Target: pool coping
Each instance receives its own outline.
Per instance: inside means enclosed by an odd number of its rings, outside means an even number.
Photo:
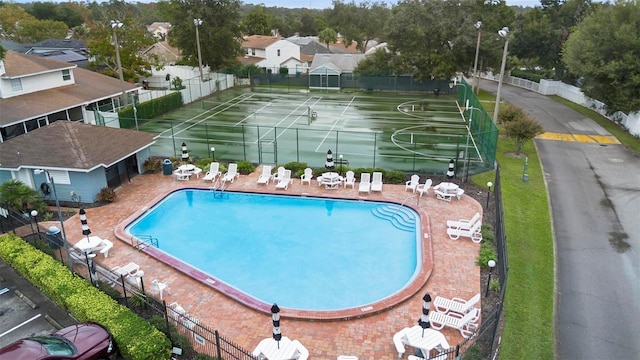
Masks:
[[[309,197],[319,198],[382,202],[406,206],[411,208],[419,214],[421,223],[422,255],[422,265],[420,270],[414,277],[410,284],[394,294],[379,301],[364,306],[337,310],[318,311],[281,308],[280,317],[305,320],[344,320],[358,318],[376,314],[394,307],[411,298],[426,284],[433,271],[433,249],[431,241],[431,224],[427,214],[421,207],[410,204],[387,200],[372,199],[360,196],[356,197],[337,194],[329,196],[290,191],[283,193],[266,192],[249,189],[226,190],[232,192]],[[181,261],[154,247],[146,247],[140,251],[145,253],[224,295],[254,310],[269,314],[271,305],[258,300],[243,292],[223,282],[214,280],[207,274]],[[133,246],[130,236],[125,231],[126,226],[136,220],[168,195],[176,191],[192,189],[203,190],[211,189],[207,186],[190,186],[177,189],[166,189],[118,224],[114,230],[116,238]]]

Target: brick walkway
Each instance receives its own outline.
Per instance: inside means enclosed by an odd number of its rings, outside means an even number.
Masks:
[[[357,188],[329,190],[317,186],[315,180],[309,185],[301,185],[297,178],[288,190],[276,190],[274,185],[258,185],[256,181],[260,172],[259,168],[252,174],[242,175],[229,186],[229,190],[295,194],[390,201],[400,203],[404,202],[418,211],[422,217],[423,232],[430,235],[425,241],[425,264],[431,271],[426,283],[415,283],[409,287],[407,299],[387,309],[371,315],[345,320],[304,320],[288,318],[285,310],[281,314],[282,335],[298,340],[309,350],[311,359],[334,359],[339,355],[355,355],[362,359],[396,359],[398,355],[392,342],[393,334],[405,327],[415,325],[421,313],[423,296],[428,291],[433,298],[439,296],[469,298],[480,291],[480,271],[475,262],[480,246],[467,239],[452,241],[446,236],[446,220],[472,217],[475,212],[482,212],[482,206],[466,194],[459,202],[455,199],[449,203],[435,199],[433,193],[421,198],[418,206],[415,199],[407,199],[411,194],[404,189],[404,185],[384,185],[383,194],[359,195]],[[117,239],[114,232],[118,226],[122,227],[131,216],[152,205],[169,192],[181,188],[209,188],[211,184],[195,178],[188,181],[176,181],[174,176],[152,175],[137,176],[116,190],[117,198],[115,202],[106,206],[87,209],[87,218],[93,235],[111,239],[115,243],[107,259],[96,259],[108,268],[132,261],[138,263],[144,271],[147,285],[154,279],[168,282],[170,292],[164,295],[166,302],[178,301],[191,315],[200,319],[201,324],[213,329],[251,351],[263,338],[272,336],[271,316],[245,306],[204,284],[131,247],[127,239]],[[65,221],[66,235],[72,244],[82,239],[79,215]],[[452,346],[462,341],[460,333],[444,328],[443,332]],[[405,358],[413,350],[407,349]]]

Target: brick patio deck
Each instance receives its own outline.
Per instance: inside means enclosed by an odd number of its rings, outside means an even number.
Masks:
[[[362,359],[397,359],[397,354],[391,337],[404,327],[415,325],[421,313],[423,296],[428,291],[433,297],[438,296],[469,298],[481,291],[479,267],[475,263],[480,246],[467,239],[452,241],[446,236],[446,220],[472,217],[475,212],[482,212],[482,206],[468,195],[450,202],[437,200],[433,194],[423,196],[417,205],[415,198],[407,199],[411,194],[405,191],[404,185],[385,184],[383,192],[359,196],[357,187],[328,190],[318,186],[314,179],[311,185],[301,185],[299,178],[286,190],[276,190],[274,185],[258,185],[256,181],[261,171],[257,169],[253,174],[242,175],[229,186],[228,190],[270,193],[307,194],[311,196],[380,200],[400,203],[405,202],[420,213],[424,233],[430,234],[425,241],[425,261],[431,261],[431,273],[421,281],[411,285],[401,297],[406,299],[382,311],[358,318],[343,320],[304,320],[287,317],[287,311],[281,312],[282,335],[298,340],[309,350],[311,359],[334,359],[339,355],[355,355]],[[204,284],[131,247],[127,238],[118,240],[115,234],[116,229],[128,223],[127,219],[147,208],[171,191],[182,188],[209,188],[212,184],[196,178],[186,181],[176,181],[174,176],[165,176],[161,174],[144,174],[136,177],[116,190],[118,199],[112,204],[86,210],[88,221],[93,235],[111,239],[115,243],[107,259],[96,259],[108,268],[132,261],[138,263],[145,272],[145,282],[150,285],[152,279],[168,282],[170,293],[165,292],[164,298],[167,302],[178,301],[191,315],[200,319],[200,323],[210,328],[219,330],[222,335],[251,351],[264,338],[271,336],[272,327],[270,315],[245,306]],[[65,221],[66,235],[72,244],[82,239],[79,215]],[[451,329],[442,330],[452,347],[463,340],[459,333]],[[408,349],[405,357],[412,352]]]

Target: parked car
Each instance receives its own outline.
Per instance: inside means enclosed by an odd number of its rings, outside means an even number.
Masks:
[[[0,359],[26,360],[64,359],[95,360],[115,359],[116,347],[111,335],[108,330],[99,324],[91,322],[86,322],[67,327],[59,330],[51,335],[30,337],[18,340],[8,345],[0,350]]]

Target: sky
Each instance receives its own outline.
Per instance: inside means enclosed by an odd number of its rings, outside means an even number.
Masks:
[[[275,6],[289,8],[299,8],[304,7],[308,8],[321,9],[332,8],[332,0],[240,0],[246,4],[263,4],[267,7],[271,7]],[[528,6],[532,7],[541,5],[539,0],[506,0],[507,5],[518,6]],[[388,4],[394,4],[398,2],[395,0],[384,0]],[[354,0],[357,4],[361,2],[360,0]],[[342,2],[349,3],[352,1],[350,0]],[[383,0],[376,0],[376,2],[382,2]]]

